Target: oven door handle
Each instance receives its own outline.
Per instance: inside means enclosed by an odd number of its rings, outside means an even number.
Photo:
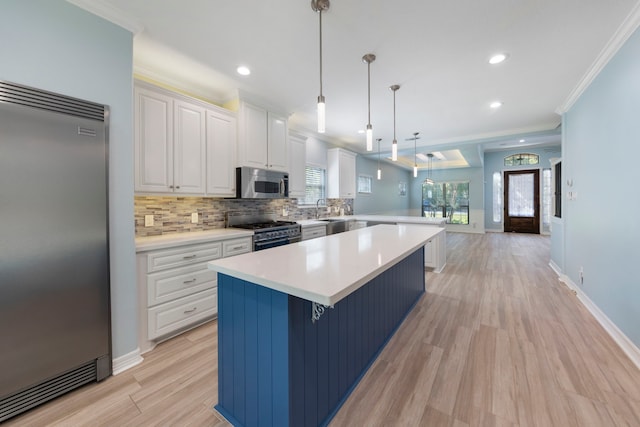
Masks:
[[[259,250],[261,246],[270,246],[276,244],[284,243],[285,244],[289,243],[289,238],[282,238],[284,239],[262,241],[256,242],[255,243],[255,250]]]

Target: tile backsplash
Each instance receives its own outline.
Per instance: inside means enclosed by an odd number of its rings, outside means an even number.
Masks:
[[[135,231],[136,237],[160,235],[208,230],[225,227],[225,212],[261,213],[265,212],[276,213],[280,219],[293,221],[315,218],[316,210],[308,207],[300,208],[297,203],[297,199],[274,199],[268,200],[260,199],[256,200],[248,199],[227,199],[195,197],[135,196],[134,201]],[[327,199],[327,206],[332,208],[332,214],[327,214],[325,209],[321,209],[320,217],[334,216],[339,215],[334,209],[343,207],[346,215],[353,214],[353,199]],[[145,215],[153,215],[154,225],[149,227],[145,227]],[[191,217],[193,213],[198,213],[198,223],[191,223]],[[288,211],[288,216],[283,216],[283,210]]]

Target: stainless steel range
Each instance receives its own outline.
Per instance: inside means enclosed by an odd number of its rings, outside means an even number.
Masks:
[[[301,226],[295,222],[278,220],[276,214],[242,214],[229,212],[227,215],[227,227],[247,229],[254,231],[253,242],[253,250],[257,251],[301,241]]]

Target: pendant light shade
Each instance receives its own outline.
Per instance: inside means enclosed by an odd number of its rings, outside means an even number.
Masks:
[[[362,58],[363,62],[367,63],[368,77],[367,79],[368,83],[368,91],[367,89],[368,97],[368,122],[366,126],[366,151],[373,151],[373,138],[371,120],[370,94],[370,68],[371,62],[375,61],[376,57],[374,54],[368,53],[370,54],[365,54]]]
[[[381,139],[379,138],[377,139],[378,147],[378,160],[377,179],[380,180],[381,180],[382,174],[380,163],[380,145]]]
[[[398,85],[394,85],[390,86],[390,88],[393,92],[393,121],[394,135],[392,143],[392,161],[397,161],[397,150],[396,127],[396,91],[401,87]]]
[[[325,105],[324,96],[319,96],[317,106],[317,119],[318,127],[317,129],[319,133],[325,133],[326,129],[326,118]]]
[[[431,176],[432,170],[432,166],[433,156],[435,156],[431,153],[427,153],[428,159],[428,167],[427,176],[424,182],[426,184],[433,184],[434,182]]]
[[[317,105],[318,133],[324,133],[326,128],[326,122],[325,99],[322,92],[323,85],[322,70],[323,61],[322,52],[322,12],[328,10],[330,5],[330,0],[312,0],[311,3],[312,10],[318,13],[319,17],[319,66],[320,70],[319,74],[320,80],[320,93],[317,99]]]

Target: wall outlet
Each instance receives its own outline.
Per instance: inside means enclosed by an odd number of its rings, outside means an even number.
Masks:
[[[191,214],[191,223],[196,224],[198,223],[199,219],[198,213],[196,212],[195,212]]]
[[[288,210],[286,208],[282,208],[282,215],[283,217],[287,217],[288,215]]]
[[[146,227],[150,227],[154,226],[154,216],[152,215],[145,215],[145,221],[144,226]]]
[[[326,209],[326,213],[330,214],[331,212],[331,207],[327,207]]]

